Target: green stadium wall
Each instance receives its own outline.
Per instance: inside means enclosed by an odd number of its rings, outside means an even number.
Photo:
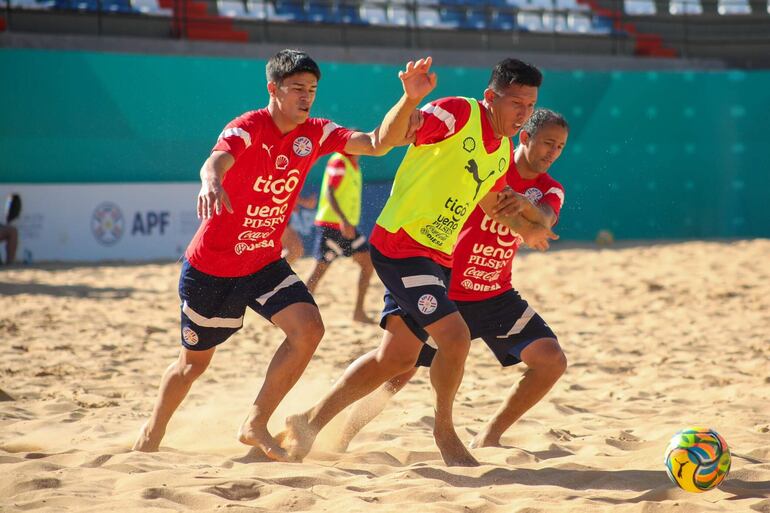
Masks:
[[[591,72],[546,70],[538,104],[564,113],[572,126],[567,148],[550,173],[566,187],[566,203],[558,229],[564,240],[592,239],[600,229],[609,229],[620,239],[770,237],[770,217],[765,210],[770,192],[770,160],[765,139],[770,132],[770,72]],[[266,105],[264,60],[7,49],[0,50],[2,113],[0,117],[0,184],[196,182],[198,170],[222,128],[234,115]],[[323,77],[312,115],[371,130],[400,93],[396,66],[351,64],[322,62]],[[479,96],[485,87],[491,63],[482,68],[443,68],[436,62],[439,84],[431,98],[453,95]],[[364,160],[366,180],[381,189],[393,176],[403,150],[397,150],[384,158]],[[317,165],[309,179],[310,187],[317,187],[323,170]]]

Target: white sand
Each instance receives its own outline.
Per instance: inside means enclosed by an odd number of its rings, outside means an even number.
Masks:
[[[301,464],[262,463],[235,440],[236,431],[259,386],[268,361],[282,334],[253,313],[247,316],[246,328],[220,348],[211,366],[174,417],[159,454],[132,453],[127,450],[152,406],[160,374],[178,353],[178,264],[23,267],[0,271],[0,512],[260,511],[545,513],[580,512],[770,512],[770,240],[723,243],[693,242],[608,249],[564,249],[544,254],[525,253],[515,263],[514,284],[557,332],[571,365],[551,393],[502,438],[507,448],[473,450],[483,466],[471,469],[445,468],[432,439],[431,392],[424,371],[354,440],[346,454],[325,453],[323,444]],[[351,360],[380,343],[380,328],[350,323],[357,268],[349,261],[334,264],[317,295],[328,333],[304,377],[275,415],[270,428],[280,430],[283,417],[307,407],[325,391]],[[691,495],[672,486],[665,474],[661,459],[668,440],[680,427],[704,424],[720,431],[733,449],[733,468],[720,490]],[[455,415],[461,436],[468,441],[520,375],[522,368],[502,370],[480,341],[473,345]],[[375,283],[366,303],[372,316],[380,310],[382,285]],[[306,278],[312,262],[303,260],[295,267]]]

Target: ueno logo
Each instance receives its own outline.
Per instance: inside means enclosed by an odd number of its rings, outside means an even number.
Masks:
[[[273,201],[277,204],[283,204],[291,197],[291,193],[296,189],[300,182],[300,173],[298,169],[293,169],[288,172],[286,178],[274,179],[272,174],[265,178],[261,176],[257,178],[253,188],[254,191],[273,195]]]

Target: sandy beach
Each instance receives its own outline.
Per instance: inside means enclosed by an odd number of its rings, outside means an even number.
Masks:
[[[250,311],[244,329],[219,348],[211,365],[172,420],[160,452],[149,454],[128,451],[139,428],[150,413],[160,375],[179,351],[178,264],[49,264],[0,270],[0,512],[163,512],[167,511],[477,513],[643,512],[647,513],[770,512],[770,239],[744,241],[629,244],[608,248],[559,246],[547,254],[525,252],[514,261],[514,285],[556,332],[570,362],[566,373],[549,395],[504,435],[504,447],[473,450],[482,465],[471,469],[445,467],[432,438],[432,394],[425,369],[352,443],[345,454],[331,451],[339,421],[324,430],[317,447],[302,464],[266,462],[236,441],[236,432],[261,383],[268,360],[282,338],[280,331]],[[327,333],[307,371],[270,422],[272,432],[281,430],[284,418],[313,404],[353,359],[380,343],[380,328],[351,322],[357,266],[347,261],[333,264],[316,295]],[[662,461],[667,441],[677,430],[692,425],[712,426],[727,440],[733,452],[732,472],[720,488],[700,495],[680,491],[667,479]],[[482,342],[474,342],[454,412],[459,434],[467,442],[491,414],[524,368],[501,369]],[[374,317],[381,307],[383,286],[375,280],[367,299],[367,311]],[[313,262],[305,258],[294,267],[306,279]]]

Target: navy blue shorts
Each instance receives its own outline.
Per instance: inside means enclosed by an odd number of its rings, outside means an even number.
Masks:
[[[415,257],[395,259],[384,256],[372,245],[371,256],[374,269],[385,287],[384,305],[379,326],[385,328],[388,315],[397,315],[402,317],[409,328],[424,343],[430,335],[423,328],[458,310],[454,302],[449,299],[447,287],[450,277],[450,269],[442,266],[425,257]]]
[[[250,308],[263,317],[268,320],[285,308],[296,303],[315,303],[307,288],[283,258],[250,275],[233,278],[217,277],[202,272],[194,268],[186,259],[183,263],[179,283],[179,294],[181,301],[181,329],[182,345],[189,350],[206,350],[222,343],[242,327],[246,307]]]
[[[354,253],[369,252],[369,246],[366,236],[356,229],[354,239],[346,239],[339,229],[326,226],[317,226],[313,254],[315,259],[326,263],[330,263],[338,257],[351,257]]]
[[[542,338],[557,338],[546,323],[515,290],[510,290],[496,296],[482,301],[456,301],[457,306],[470,331],[472,339],[481,338],[491,350],[502,366],[507,367],[521,362],[521,353],[530,343]],[[422,349],[417,364],[419,366],[430,366],[437,349],[425,344]]]

